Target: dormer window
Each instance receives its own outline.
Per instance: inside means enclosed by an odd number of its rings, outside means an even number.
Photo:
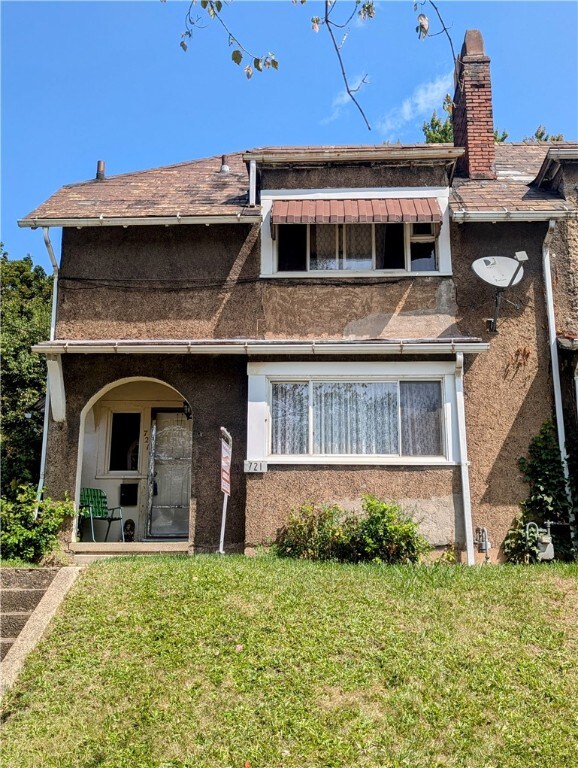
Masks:
[[[262,236],[262,276],[281,277],[319,277],[330,274],[347,278],[370,274],[389,275],[418,274],[428,275],[451,274],[447,189],[420,188],[407,190],[377,190],[371,198],[344,198],[345,192],[332,191],[336,198],[330,197],[330,191],[292,192],[262,192],[263,221]]]
[[[412,224],[393,223],[385,224],[275,224],[274,238],[276,254],[276,272],[314,272],[330,270],[369,271],[437,271],[437,239],[440,227],[432,223],[416,223]]]

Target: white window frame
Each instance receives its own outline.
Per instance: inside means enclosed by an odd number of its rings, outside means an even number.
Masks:
[[[283,279],[294,278],[318,278],[324,276],[338,277],[344,279],[368,276],[396,277],[401,276],[423,277],[432,276],[452,276],[449,212],[449,187],[405,187],[399,188],[328,189],[304,190],[261,190],[262,225],[261,230],[261,278]],[[432,235],[411,235],[411,223],[405,223],[405,268],[401,270],[351,270],[347,269],[309,270],[309,226],[307,233],[307,271],[277,272],[277,242],[272,237],[271,214],[273,203],[277,200],[380,199],[391,199],[393,198],[433,198],[437,200],[442,216],[441,228],[435,237],[437,269],[425,271],[411,271],[410,252],[411,242],[431,242]],[[375,267],[375,230],[373,236],[373,267]]]
[[[268,465],[285,464],[362,465],[392,465],[451,466],[459,463],[459,437],[457,427],[457,411],[455,389],[455,361],[411,362],[268,362],[248,364],[248,394],[247,461],[265,461]],[[326,455],[304,454],[284,456],[271,453],[271,420],[272,382],[325,381],[361,382],[374,381],[440,381],[442,396],[442,440],[445,454],[438,456],[363,455]]]

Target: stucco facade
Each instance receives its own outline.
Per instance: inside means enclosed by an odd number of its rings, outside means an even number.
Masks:
[[[550,242],[557,332],[568,342],[561,352],[565,401],[572,406],[578,299],[575,147],[554,168],[549,147],[492,144],[489,64],[480,37],[466,38],[457,91],[460,145],[270,148],[65,187],[24,221],[26,226],[64,227],[53,339],[37,349],[48,355],[52,396],[47,445],[45,486],[54,497],[68,494],[78,502],[81,486],[100,486],[116,504],[125,483],[139,488],[126,513],[135,519],[138,540],[157,535],[150,520],[165,509],[188,506],[190,552],[214,551],[218,543],[222,506],[219,428],[225,427],[233,438],[231,489],[225,541],[227,551],[248,551],[273,540],[293,509],[306,502],[336,502],[355,510],[366,492],[403,503],[436,548],[455,545],[463,560],[483,560],[473,547],[475,528],[486,528],[492,543],[491,558],[500,559],[499,547],[527,492],[516,464],[555,406],[544,270],[544,243]],[[395,397],[385,430],[417,429],[421,417],[408,416],[400,392],[422,381],[437,391],[434,422],[425,403],[411,405],[440,432],[436,449],[402,447],[398,436],[387,449],[365,449],[360,438],[347,450],[321,448],[321,406],[314,392],[349,390],[349,397]],[[504,291],[495,333],[489,330],[498,292],[474,273],[472,263],[525,252],[523,280]],[[294,421],[308,447],[274,448],[275,431],[286,416]],[[294,398],[283,412],[276,398],[283,387],[296,388],[309,405],[301,412]],[[169,453],[159,445],[162,417],[179,438]],[[328,267],[316,267],[318,226],[329,244]],[[167,460],[181,501],[163,502]],[[281,254],[281,237],[292,237],[298,269]],[[356,267],[354,238],[363,230],[366,244]],[[378,261],[378,239],[393,231],[392,240]],[[465,99],[472,87],[485,89],[483,99]],[[177,443],[188,437],[190,453],[178,454]],[[119,430],[132,422],[135,434],[123,437]],[[324,205],[333,218],[314,219]],[[402,254],[389,264],[388,248]]]

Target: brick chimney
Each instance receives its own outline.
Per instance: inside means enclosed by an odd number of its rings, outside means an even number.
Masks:
[[[477,30],[468,30],[456,66],[456,86],[454,98],[453,119],[454,146],[466,148],[465,154],[458,162],[456,170],[472,179],[495,179],[495,150],[490,71],[490,59],[485,55],[482,34]]]

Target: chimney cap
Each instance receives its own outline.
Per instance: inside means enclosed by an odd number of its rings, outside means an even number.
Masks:
[[[465,55],[485,55],[483,38],[480,30],[473,29],[475,30],[467,30],[465,36],[462,52]]]
[[[221,158],[221,164],[220,171],[218,171],[222,174],[226,174],[229,173],[230,169],[227,163],[227,156],[223,154]]]

